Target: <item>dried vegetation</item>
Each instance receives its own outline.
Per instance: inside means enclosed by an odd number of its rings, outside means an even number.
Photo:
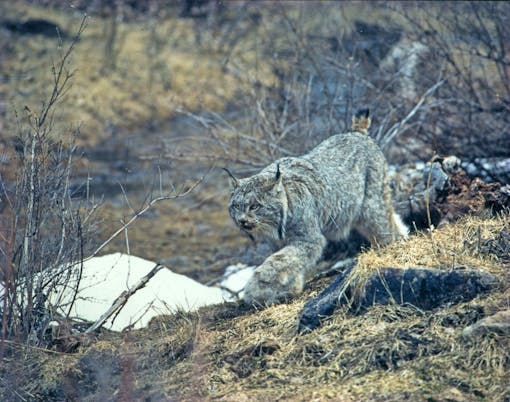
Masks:
[[[78,394],[80,400],[96,400],[108,390],[128,393],[134,399],[142,395],[150,400],[353,400],[501,400],[509,396],[510,342],[507,337],[488,336],[472,343],[461,340],[461,330],[486,315],[510,307],[510,294],[504,289],[472,301],[425,312],[410,306],[375,306],[362,315],[355,315],[342,308],[311,334],[297,335],[297,320],[304,303],[329,280],[324,278],[311,283],[303,296],[292,302],[256,311],[234,304],[203,309],[196,313],[179,313],[154,319],[148,328],[119,335],[103,332],[91,338],[77,336],[73,340],[74,353],[60,353],[9,343],[10,356],[15,359],[29,358],[37,368],[30,372],[9,373],[17,376],[17,392],[42,398],[51,396],[62,400]],[[444,269],[462,266],[486,269],[507,281],[509,265],[507,255],[499,255],[491,245],[510,228],[510,216],[503,214],[495,217],[470,216],[427,233],[414,235],[409,241],[397,243],[377,251],[368,250],[362,254],[356,272],[363,272],[381,267],[422,265]],[[65,342],[58,347],[65,350]],[[116,398],[110,394],[105,400]]]
[[[84,121],[82,140],[90,145],[148,127],[169,130],[166,144],[174,161],[193,161],[176,170],[178,176],[202,164],[201,156],[251,170],[273,158],[308,148],[323,137],[348,127],[352,109],[367,101],[380,115],[374,125],[396,141],[395,161],[408,156],[428,157],[436,151],[464,150],[467,159],[497,148],[499,154],[508,155],[508,143],[501,141],[508,128],[508,90],[502,69],[495,75],[485,73],[467,86],[470,70],[460,51],[441,70],[428,65],[450,51],[448,28],[457,16],[446,11],[438,26],[428,26],[434,13],[424,13],[419,23],[434,30],[419,39],[435,50],[420,67],[435,74],[423,74],[412,100],[400,96],[399,71],[370,71],[374,55],[368,48],[340,48],[339,43],[363,43],[352,22],[357,19],[393,26],[395,14],[391,9],[348,6],[331,12],[319,10],[319,19],[311,19],[299,8],[283,14],[281,7],[270,8],[261,25],[255,24],[257,13],[240,13],[239,23],[209,26],[176,17],[137,21],[128,18],[116,28],[116,40],[109,45],[98,40],[114,30],[108,16],[94,15],[72,60],[80,69],[65,105],[55,116],[60,125]],[[461,340],[461,329],[485,316],[510,307],[508,285],[510,216],[504,210],[497,215],[478,211],[488,203],[481,195],[488,188],[467,183],[467,193],[459,180],[444,204],[454,209],[441,211],[452,219],[475,209],[478,213],[381,249],[364,251],[354,272],[358,278],[382,267],[474,268],[487,270],[501,278],[504,285],[499,291],[472,301],[425,312],[411,306],[376,306],[359,316],[341,308],[312,333],[297,335],[297,321],[304,303],[326,286],[329,278],[314,279],[299,299],[257,312],[236,304],[205,308],[196,313],[178,313],[154,319],[147,329],[118,334],[105,331],[90,336],[73,332],[76,322],[49,337],[48,350],[31,346],[20,339],[6,339],[3,364],[0,368],[0,394],[7,400],[183,400],[265,401],[353,400],[509,400],[510,339],[490,335],[472,343]],[[188,262],[169,266],[177,270],[184,265],[188,273],[204,281],[217,275],[244,243],[229,225],[224,205],[228,190],[215,175],[186,201],[157,206],[126,238],[110,243],[113,250],[130,243],[132,253],[155,259],[182,254],[190,256]],[[14,103],[31,104],[43,99],[45,70],[54,41],[26,37],[7,43],[3,69],[15,71],[26,64],[34,68],[0,82],[0,91],[12,94]],[[210,113],[192,115],[200,127],[188,131],[189,147],[176,132],[176,105],[186,114],[202,108]],[[467,60],[488,58],[490,65],[504,60],[505,43],[491,51],[494,41],[486,39]],[[113,203],[101,212],[106,224],[127,220],[132,211],[124,204]],[[399,126],[430,89],[461,65],[458,76],[442,86],[408,122]],[[43,10],[18,1],[11,17],[40,17]],[[71,32],[69,16],[44,8],[44,14]],[[215,112],[230,108],[238,110],[228,122]],[[402,7],[398,23],[423,29],[412,24]],[[477,28],[492,27],[485,14],[476,21]],[[105,51],[115,54],[114,64],[105,64]],[[491,87],[501,95],[490,104]],[[85,158],[81,163],[86,170],[92,164]],[[0,129],[13,132],[7,122]],[[9,143],[3,139],[1,153]],[[487,12],[499,11],[495,4]],[[257,158],[245,156],[258,151]],[[282,58],[273,57],[277,48]]]

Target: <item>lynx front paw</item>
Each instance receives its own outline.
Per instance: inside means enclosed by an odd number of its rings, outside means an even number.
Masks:
[[[265,266],[263,263],[255,272],[253,276],[247,284],[244,290],[244,300],[246,304],[260,306],[268,306],[292,297],[300,293],[303,288],[303,275],[299,274],[293,274],[286,271],[278,270],[271,266]]]

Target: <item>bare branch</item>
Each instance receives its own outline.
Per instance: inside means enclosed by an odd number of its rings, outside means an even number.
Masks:
[[[140,289],[144,287],[153,276],[157,274],[161,269],[166,268],[158,263],[151,270],[148,274],[143,277],[132,287],[126,291],[125,291],[113,302],[111,307],[92,325],[84,333],[90,333],[94,331],[103,325],[106,320],[114,314],[119,312],[125,305],[131,296],[132,296]]]

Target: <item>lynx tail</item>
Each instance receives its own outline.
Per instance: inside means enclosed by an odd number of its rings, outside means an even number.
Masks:
[[[359,132],[363,134],[368,134],[368,130],[371,124],[371,119],[369,116],[369,108],[359,109],[352,118],[352,123],[351,130]]]

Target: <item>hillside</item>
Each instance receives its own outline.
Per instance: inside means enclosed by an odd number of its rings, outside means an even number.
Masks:
[[[508,307],[508,287],[468,302],[424,312],[412,306],[374,306],[361,316],[341,309],[310,334],[297,334],[297,324],[303,305],[332,279],[325,278],[312,281],[300,299],[259,311],[236,304],[205,308],[196,313],[178,313],[153,319],[147,328],[121,334],[104,331],[94,335],[59,334],[52,351],[8,341],[10,369],[2,375],[12,388],[4,387],[2,392],[12,392],[42,400],[183,400],[282,400],[297,401],[320,400],[455,400],[503,400],[508,397],[509,337],[495,335],[467,341],[461,337],[462,330],[482,317]],[[508,215],[498,218],[468,218],[428,234],[416,235],[385,250],[363,254],[358,269],[368,266],[371,270],[402,263],[398,258],[404,256],[409,267],[425,263],[447,271],[458,265],[492,271],[501,278],[508,278],[508,254],[502,258],[486,244],[494,244],[509,224]],[[477,230],[480,234],[482,247],[478,247]]]
[[[510,308],[510,84],[509,75],[510,5],[504,2],[281,2],[151,1],[86,2],[16,0],[0,5],[0,303],[2,329],[0,379],[0,401],[187,401],[210,400],[239,401],[458,401],[510,399],[510,339],[508,315]],[[71,306],[48,306],[48,293],[81,279],[82,259],[113,253],[130,254],[162,264],[205,285],[215,286],[229,264],[259,265],[268,254],[268,247],[239,234],[226,209],[231,189],[226,167],[238,177],[250,176],[279,157],[300,155],[332,135],[350,130],[353,112],[367,106],[373,119],[370,133],[388,159],[395,207],[412,231],[409,239],[373,249],[356,234],[341,244],[331,244],[299,297],[263,309],[238,302],[205,307],[195,312],[171,311],[153,319],[146,328],[112,332],[103,328],[85,334],[91,323],[71,317]],[[429,310],[397,302],[357,310],[343,303],[318,320],[319,326],[308,332],[298,332],[302,310],[341,274],[363,287],[369,276],[393,269],[424,268],[447,273],[482,272],[498,283],[473,295],[446,295],[446,302]],[[484,319],[497,320],[489,329],[466,336],[466,328]],[[352,271],[331,268],[350,261],[356,258]]]

